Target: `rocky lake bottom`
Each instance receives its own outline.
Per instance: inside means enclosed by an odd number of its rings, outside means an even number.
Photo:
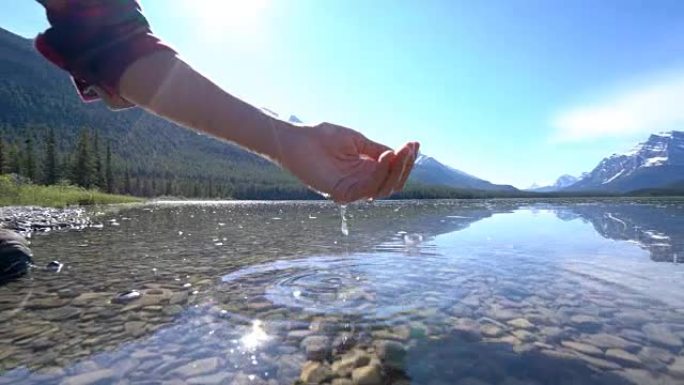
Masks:
[[[27,276],[0,286],[0,384],[330,384],[334,385],[415,384],[509,385],[580,384],[684,384],[684,248],[684,202],[675,200],[565,201],[496,200],[468,201],[379,202],[350,206],[347,211],[349,235],[340,232],[340,211],[335,205],[317,202],[164,202],[69,214],[70,225],[56,213],[26,214],[19,209],[5,211],[6,221],[30,237],[37,267]],[[39,268],[54,259],[64,264],[59,273]]]

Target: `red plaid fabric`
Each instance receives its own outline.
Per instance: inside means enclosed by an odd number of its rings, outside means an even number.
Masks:
[[[119,96],[118,81],[128,66],[141,57],[156,51],[173,51],[152,34],[148,23],[142,14],[140,6],[136,0],[36,0],[45,7],[51,27],[36,38],[35,45],[38,51],[50,61],[70,73],[82,99],[88,101],[99,99],[96,88],[114,100],[116,105],[125,107],[133,105]]]

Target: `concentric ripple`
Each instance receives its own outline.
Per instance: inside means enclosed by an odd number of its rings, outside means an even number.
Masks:
[[[223,277],[224,283],[241,289],[243,298],[263,297],[275,306],[302,310],[312,313],[323,313],[329,315],[357,315],[366,318],[387,318],[399,313],[410,314],[422,308],[446,307],[457,301],[461,293],[458,287],[457,270],[454,260],[450,263],[438,255],[414,255],[380,254],[356,254],[343,257],[317,257],[276,262],[253,266],[234,272]]]

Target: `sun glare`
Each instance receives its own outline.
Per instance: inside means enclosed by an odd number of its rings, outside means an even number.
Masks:
[[[198,32],[207,35],[208,38],[217,38],[221,39],[225,34],[229,34],[233,35],[238,34],[244,36],[257,34],[263,26],[263,21],[264,14],[268,7],[270,0],[185,0],[185,7],[189,12],[189,16],[196,19]]]

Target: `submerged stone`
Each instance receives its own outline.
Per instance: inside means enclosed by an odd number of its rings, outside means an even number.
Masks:
[[[319,362],[310,361],[305,363],[300,376],[300,380],[306,384],[319,384],[325,381],[332,376],[332,372],[328,366]]]

